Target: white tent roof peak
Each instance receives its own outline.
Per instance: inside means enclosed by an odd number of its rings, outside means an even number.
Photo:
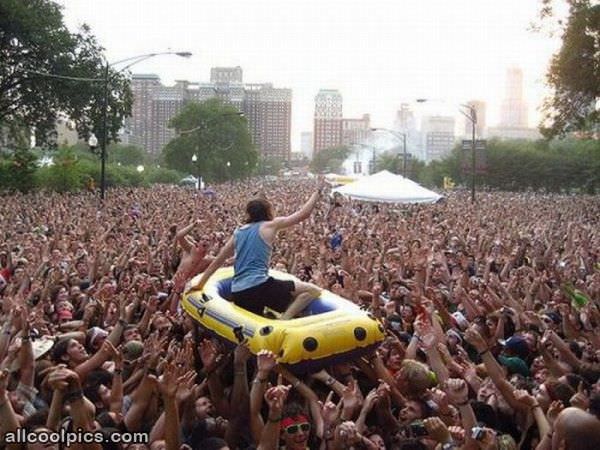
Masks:
[[[378,202],[401,203],[434,203],[443,198],[436,193],[425,188],[413,181],[400,175],[397,175],[385,170],[333,190],[334,193],[339,193],[347,197],[358,200]]]

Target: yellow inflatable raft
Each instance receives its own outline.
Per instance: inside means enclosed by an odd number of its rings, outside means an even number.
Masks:
[[[312,301],[308,308],[303,312],[304,316],[290,320],[281,320],[266,318],[252,313],[230,302],[233,267],[218,269],[201,291],[189,291],[184,295],[182,301],[183,309],[206,329],[233,344],[237,344],[242,337],[246,338],[251,351],[254,355],[262,349],[267,349],[278,355],[278,362],[286,366],[295,373],[315,372],[329,365],[350,360],[371,351],[384,339],[383,327],[372,315],[362,310],[353,303],[325,290],[319,298]],[[296,278],[289,274],[272,270],[269,275],[279,279],[295,280]]]

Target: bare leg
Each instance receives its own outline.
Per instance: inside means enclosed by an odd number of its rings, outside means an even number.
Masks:
[[[291,293],[294,299],[285,312],[281,317],[281,320],[287,320],[296,316],[309,305],[312,300],[320,296],[321,292],[321,289],[314,285],[302,282],[295,282],[295,290]]]

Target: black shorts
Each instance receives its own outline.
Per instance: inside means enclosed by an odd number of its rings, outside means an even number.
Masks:
[[[279,280],[269,277],[265,282],[261,284],[242,291],[232,293],[233,301],[235,304],[257,315],[262,315],[265,306],[278,312],[283,313],[292,301],[292,293],[295,289],[295,285],[293,281],[287,280]]]

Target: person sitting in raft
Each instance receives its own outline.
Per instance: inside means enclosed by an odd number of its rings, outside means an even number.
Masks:
[[[236,229],[232,236],[206,270],[196,285],[190,285],[186,291],[202,289],[207,281],[224,262],[235,253],[234,274],[232,282],[232,297],[235,304],[253,313],[262,315],[265,306],[283,314],[280,318],[284,320],[293,318],[306,308],[314,298],[319,297],[321,290],[315,285],[301,281],[279,280],[269,276],[268,272],[273,244],[278,231],[296,225],[309,217],[322,193],[323,186],[321,184],[318,191],[314,193],[301,209],[288,216],[274,218],[272,206],[265,198],[256,198],[246,204],[246,224]]]

